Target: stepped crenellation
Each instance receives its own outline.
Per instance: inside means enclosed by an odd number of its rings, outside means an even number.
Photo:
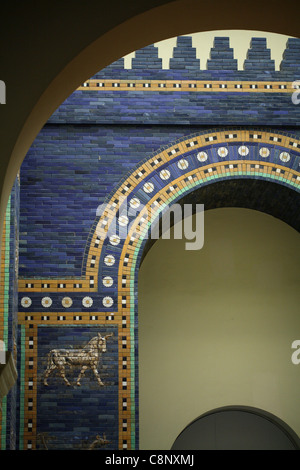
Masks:
[[[75,91],[55,112],[47,122],[52,123],[96,124],[167,125],[239,125],[241,121],[246,125],[255,125],[296,126],[299,121],[300,106],[292,102],[293,83],[300,78],[300,39],[288,38],[280,69],[275,71],[275,63],[265,37],[252,37],[244,62],[238,62],[234,50],[231,46],[229,37],[215,37],[206,66],[199,60],[191,36],[181,36],[176,39],[176,44],[169,62],[169,69],[163,68],[163,62],[159,55],[159,47],[153,44],[136,51],[132,61],[132,68],[126,68],[127,62],[123,57],[100,71]],[[243,70],[238,69],[238,63]]]
[[[200,69],[200,60],[196,56],[196,48],[192,46],[192,37],[188,36],[181,36],[177,38],[177,44],[175,48],[174,46],[173,52],[173,56],[170,60],[170,69],[181,70],[187,70],[194,71]]]
[[[234,50],[230,46],[229,41],[229,37],[214,37],[214,44],[210,51],[210,58],[207,62],[207,70],[237,70],[238,66],[237,59],[234,59]]]
[[[244,70],[271,71],[275,71],[275,61],[271,59],[271,50],[267,48],[267,43],[266,38],[252,38],[250,45],[250,48],[247,53],[247,57],[244,63]]]
[[[280,65],[280,71],[287,71],[292,72],[298,75],[298,78],[300,78],[300,38],[289,38],[287,42],[287,46],[283,54],[283,59]]]
[[[162,69],[162,59],[158,57],[158,48],[153,45],[150,45],[136,51],[135,56],[132,60],[132,69],[138,69],[145,70],[143,69],[153,70],[157,70]]]
[[[191,36],[179,36],[170,59],[168,68],[163,68],[163,63],[159,55],[158,47],[152,44],[137,51],[132,59],[131,68],[125,68],[124,59],[120,59],[96,74],[93,78],[113,78],[121,75],[127,78],[146,79],[156,73],[158,78],[172,79],[180,78],[185,79],[194,78],[199,79],[211,76],[216,80],[218,76],[222,79],[225,74],[238,79],[254,79],[256,75],[258,79],[266,79],[270,77],[275,80],[284,79],[288,80],[300,78],[300,38],[289,38],[280,65],[280,70],[275,70],[275,62],[271,57],[272,50],[267,47],[267,39],[263,37],[253,37],[250,42],[248,50],[241,70],[238,65],[238,61],[235,57],[234,50],[230,45],[230,37],[215,37],[208,59],[206,64],[200,64],[200,60],[197,56],[196,49],[193,45]]]

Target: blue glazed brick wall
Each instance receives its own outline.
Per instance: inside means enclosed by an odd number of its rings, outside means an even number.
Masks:
[[[169,145],[171,142],[199,131],[198,127],[168,126],[161,127],[147,126],[114,127],[102,126],[61,126],[56,129],[47,125],[39,134],[22,165],[21,183],[20,252],[19,275],[32,277],[59,276],[81,276],[83,257],[91,227],[95,219],[98,206],[104,202],[105,198],[138,163],[161,147]],[[39,164],[43,156],[43,167]]]
[[[40,326],[38,331],[39,373],[37,394],[38,398],[37,405],[37,445],[39,449],[45,449],[45,441],[49,450],[54,449],[72,449],[85,450],[95,440],[97,435],[105,435],[109,443],[104,448],[108,450],[118,447],[118,350],[116,328],[99,325],[97,328],[89,326],[67,326],[63,327],[49,326]],[[99,386],[92,371],[88,369],[81,381],[81,386],[76,385],[76,380],[80,371],[80,367],[66,368],[66,376],[72,386],[67,386],[56,370],[48,377],[48,387],[43,384],[44,373],[47,367],[48,356],[49,350],[63,348],[71,350],[85,346],[94,337],[99,333],[104,336],[114,332],[114,336],[107,341],[107,352],[103,353],[99,363],[98,370],[104,386]]]
[[[87,251],[97,219],[96,210],[119,185],[121,180],[140,163],[175,142],[191,135],[234,128],[268,130],[281,134],[290,133],[299,138],[300,106],[294,106],[289,93],[261,92],[209,91],[153,90],[149,87],[139,90],[132,87],[92,90],[86,81],[86,87],[76,91],[57,109],[36,138],[22,164],[20,198],[20,253],[19,272],[20,278],[40,279],[76,279],[86,272]],[[93,306],[83,307],[82,300],[89,292],[60,293],[58,289],[46,294],[38,290],[30,292],[31,306],[29,310],[19,302],[20,321],[19,382],[19,448],[34,446],[38,448],[79,449],[87,448],[98,435],[106,435],[109,442],[105,448],[112,449],[118,447],[120,425],[119,421],[121,384],[118,375],[121,353],[117,338],[122,339],[123,325],[110,324],[117,309],[118,300],[115,286],[105,290],[113,299],[113,306],[103,308],[103,285],[98,292],[92,292]],[[201,69],[190,37],[179,37],[170,62],[170,69],[163,69],[156,47],[152,45],[136,52],[131,69],[124,69],[124,59],[119,60],[94,76],[93,80],[139,81],[173,81],[197,80],[236,81],[291,82],[300,78],[299,40],[289,39],[280,70],[276,72],[265,38],[253,38],[242,70],[237,70],[237,63],[228,38],[215,38],[207,66]],[[108,341],[108,349],[101,361],[99,370],[106,385],[100,389],[89,370],[80,387],[74,385],[78,370],[66,370],[72,386],[67,387],[57,372],[48,378],[49,388],[43,384],[49,349],[69,349],[81,347],[100,330],[102,334],[115,333]],[[134,366],[134,432],[138,432],[138,394],[137,317],[133,316],[132,325],[134,332],[134,343],[131,353]],[[112,246],[106,239],[100,261],[99,277],[110,273],[116,284],[118,277],[117,262],[110,270],[103,262],[104,254],[112,254],[120,258],[121,246]],[[31,370],[37,370],[36,396],[35,410],[29,408],[21,392],[31,384]],[[76,324],[76,315],[83,313],[94,315],[104,311],[103,324]],[[59,325],[59,317],[67,314],[69,310],[61,304],[66,294],[72,297],[71,322]],[[52,303],[44,310],[47,324],[43,324],[41,298],[50,295]],[[218,162],[217,148],[212,145],[207,147],[213,161]],[[294,170],[297,149],[291,149],[292,157],[286,167]],[[250,146],[249,159],[258,159],[256,143]],[[141,188],[137,188],[137,195],[147,203],[150,198]],[[238,159],[239,142],[231,147],[233,153],[230,158]],[[137,309],[137,284],[129,287],[135,294],[133,309]],[[36,364],[28,342],[31,337],[37,354]],[[199,162],[191,149],[191,161],[196,172]],[[165,184],[157,174],[152,177],[161,189]],[[175,162],[171,168],[176,175],[181,173]],[[34,432],[25,426],[32,424]],[[139,263],[142,255],[141,251],[137,259]],[[274,157],[279,159],[279,149]],[[120,444],[126,448],[127,442]]]
[[[296,126],[299,121],[299,110],[291,101],[290,95],[279,96],[274,93],[263,93],[259,95],[241,92],[239,94],[228,92],[217,93],[209,92],[202,93],[188,92],[164,92],[148,91],[145,96],[139,92],[129,91],[104,91],[97,97],[93,91],[75,91],[48,121],[54,124],[62,124],[66,122],[85,124],[111,124],[142,125],[149,124],[162,125],[171,124],[176,125],[180,124],[193,126],[198,125],[240,125],[242,121],[248,125],[255,125]],[[235,80],[234,76],[226,79]],[[215,80],[220,78],[214,77]]]
[[[163,145],[167,145],[172,141],[196,131],[196,128],[148,127],[113,127],[93,125],[88,127],[78,126],[45,126],[36,139],[22,165],[21,178],[20,266],[20,276],[80,276],[82,272],[82,262],[89,232],[96,216],[97,208],[123,177],[142,160]]]
[[[264,125],[297,126],[299,118],[299,109],[294,106],[288,94],[268,93],[233,93],[229,91],[220,93],[199,92],[148,91],[144,93],[133,88],[118,90],[76,91],[62,104],[48,121],[54,123],[82,123],[143,125],[148,124],[223,125],[240,125],[242,120],[245,125]],[[206,67],[200,70],[200,62],[196,57],[190,37],[179,37],[170,62],[170,69],[162,69],[162,61],[158,57],[157,48],[152,45],[141,49],[132,60],[132,69],[124,69],[124,60],[121,59],[95,75],[93,79],[147,80],[234,80],[245,82],[253,80],[283,82],[287,81],[292,82],[300,78],[300,58],[299,39],[292,38],[288,40],[279,71],[277,71],[265,38],[253,38],[244,62],[244,70],[238,70],[234,52],[229,43],[229,38],[223,37],[216,38]]]
[[[58,108],[32,145],[22,166],[21,209],[20,276],[58,276],[63,275],[80,276],[82,271],[82,255],[97,207],[131,168],[156,149],[202,128],[198,126],[250,125],[297,126],[300,118],[300,107],[292,103],[290,94],[259,93],[145,91],[121,90],[111,91],[76,91]],[[152,45],[136,52],[132,69],[124,69],[124,59],[120,59],[97,74],[93,78],[144,79],[204,79],[223,80],[296,80],[300,60],[299,40],[289,39],[280,71],[275,70],[265,38],[253,38],[244,65],[244,71],[237,70],[234,52],[230,47],[229,38],[215,38],[207,70],[201,70],[190,37],[179,37],[170,62],[170,69],[163,70],[156,47]]]

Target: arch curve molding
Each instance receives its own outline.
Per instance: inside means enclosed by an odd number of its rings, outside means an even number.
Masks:
[[[218,181],[237,179],[257,179],[275,182],[299,192],[300,176],[299,172],[300,156],[300,141],[290,136],[265,131],[228,129],[223,131],[215,131],[193,135],[161,150],[147,159],[125,178],[114,193],[108,198],[93,234],[87,257],[86,276],[91,276],[93,281],[97,278],[98,288],[105,296],[105,279],[115,284],[114,298],[118,317],[123,329],[122,340],[130,352],[131,388],[130,394],[131,412],[131,437],[135,436],[135,401],[137,365],[137,349],[138,273],[142,254],[149,228],[153,219],[153,210],[156,217],[168,206],[179,200],[185,195],[202,186],[212,184]],[[117,227],[125,223],[128,228],[126,238],[113,240],[114,234],[110,230],[111,226]],[[137,213],[133,211],[132,216],[130,210],[135,204],[143,208]]]
[[[92,230],[84,259],[85,276],[94,282],[89,285],[96,290],[102,291],[100,278],[109,274],[109,268],[117,269],[120,276],[125,266],[127,270],[131,263],[131,253],[142,245],[150,224],[164,209],[198,188],[220,181],[235,179],[258,179],[264,181],[274,182],[287,187],[298,193],[300,186],[300,141],[291,135],[274,133],[269,131],[226,129],[222,131],[212,131],[192,135],[156,152],[140,164],[122,180],[116,190],[107,197],[99,212],[99,216]],[[113,264],[104,260],[110,256],[114,257]],[[118,231],[120,236],[114,238],[114,231]]]

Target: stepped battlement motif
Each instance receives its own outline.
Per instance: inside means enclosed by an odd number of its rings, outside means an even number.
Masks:
[[[275,61],[271,59],[271,50],[267,44],[267,39],[263,37],[253,37],[250,42],[248,51],[243,62],[243,68],[238,68],[238,62],[234,55],[234,49],[230,45],[230,37],[215,37],[213,44],[210,50],[210,56],[206,63],[200,63],[200,59],[197,58],[196,48],[192,46],[192,36],[179,36],[173,51],[172,57],[169,58],[169,67],[163,68],[162,58],[159,58],[158,47],[154,45],[147,46],[135,52],[135,56],[132,59],[131,68],[125,68],[124,58],[120,59],[96,74],[93,78],[113,78],[121,73],[125,76],[140,78],[149,78],[150,74],[163,77],[163,72],[167,78],[173,76],[177,70],[177,76],[188,78],[208,77],[210,74],[204,72],[219,72],[224,71],[231,72],[230,76],[243,77],[255,77],[255,75],[265,73],[266,76],[279,77],[287,79],[300,78],[300,39],[296,38],[288,38],[285,49],[282,56],[282,60],[280,64],[279,71],[275,71]]]
[[[238,62],[230,45],[229,37],[215,37],[207,64],[200,64],[191,36],[178,36],[168,68],[162,69],[162,60],[158,54],[158,47],[150,45],[137,51],[132,59],[132,68],[124,68],[124,58],[120,59],[96,74],[84,83],[66,100],[50,118],[49,123],[67,123],[123,124],[134,125],[141,124],[240,125],[242,119],[244,125],[296,125],[299,120],[299,110],[291,98],[300,77],[300,39],[294,38],[288,39],[279,70],[275,70],[275,61],[271,59],[271,52],[267,45],[266,37],[252,38],[243,65],[243,70],[238,70]]]

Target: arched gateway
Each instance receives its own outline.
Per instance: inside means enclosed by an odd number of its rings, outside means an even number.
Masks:
[[[138,346],[137,342],[138,322],[138,271],[151,224],[166,209],[181,200],[189,201],[188,196],[209,185],[216,188],[214,197],[222,199],[219,183],[224,187],[232,181],[240,182],[240,189],[247,187],[246,181],[253,180],[272,187],[276,198],[283,198],[291,209],[299,202],[300,166],[300,141],[291,134],[280,134],[265,130],[232,128],[199,133],[174,143],[147,158],[124,178],[102,206],[89,239],[85,260],[84,275],[80,281],[81,299],[71,292],[70,286],[75,281],[67,279],[59,280],[59,291],[69,298],[71,304],[76,301],[83,309],[65,313],[62,321],[68,324],[68,319],[77,317],[79,323],[86,306],[90,313],[90,320],[97,317],[96,323],[108,323],[117,328],[119,355],[118,382],[126,384],[119,394],[119,447],[135,448],[137,420],[137,400],[136,395],[138,388],[137,374]],[[26,301],[31,304],[31,284],[27,287],[29,280],[21,280],[23,285],[21,303],[24,313],[23,321],[25,325],[41,323],[26,305]],[[34,290],[34,303],[41,303],[46,291],[42,288]],[[50,290],[58,281],[42,279],[40,285],[47,285]],[[248,207],[253,207],[254,195],[249,194],[248,203],[242,202]],[[289,222],[293,225],[298,223],[291,214]],[[284,219],[284,212],[274,214]],[[58,293],[50,296],[53,302]],[[265,210],[263,200],[260,209]],[[197,202],[202,203],[200,194]],[[95,313],[93,305],[98,307]],[[267,210],[272,213],[271,207]]]
[[[206,209],[218,207],[247,207],[271,214],[299,230],[299,106],[292,99],[299,76],[300,43],[297,38],[288,38],[279,71],[277,70],[265,37],[253,37],[241,71],[228,37],[215,37],[206,67],[198,60],[192,37],[179,36],[168,69],[163,69],[157,46],[150,45],[136,52],[131,68],[124,68],[124,59],[120,59],[84,82],[52,115],[34,141],[22,165],[20,177],[16,179],[7,209],[3,236],[0,291],[1,303],[0,327],[7,350],[17,363],[19,380],[12,393],[3,399],[0,423],[1,449],[80,449],[103,445],[110,449],[135,449],[139,448],[138,311],[138,276],[141,262],[154,240],[147,234],[170,207],[182,209],[184,204],[204,204]],[[109,339],[100,355],[91,344],[91,339],[100,337]],[[45,386],[49,351],[55,351],[56,367],[50,361],[51,375]],[[296,369],[288,357],[285,372],[295,380]],[[99,363],[88,368],[87,359],[96,356]],[[92,368],[100,374],[101,380],[96,380]]]

